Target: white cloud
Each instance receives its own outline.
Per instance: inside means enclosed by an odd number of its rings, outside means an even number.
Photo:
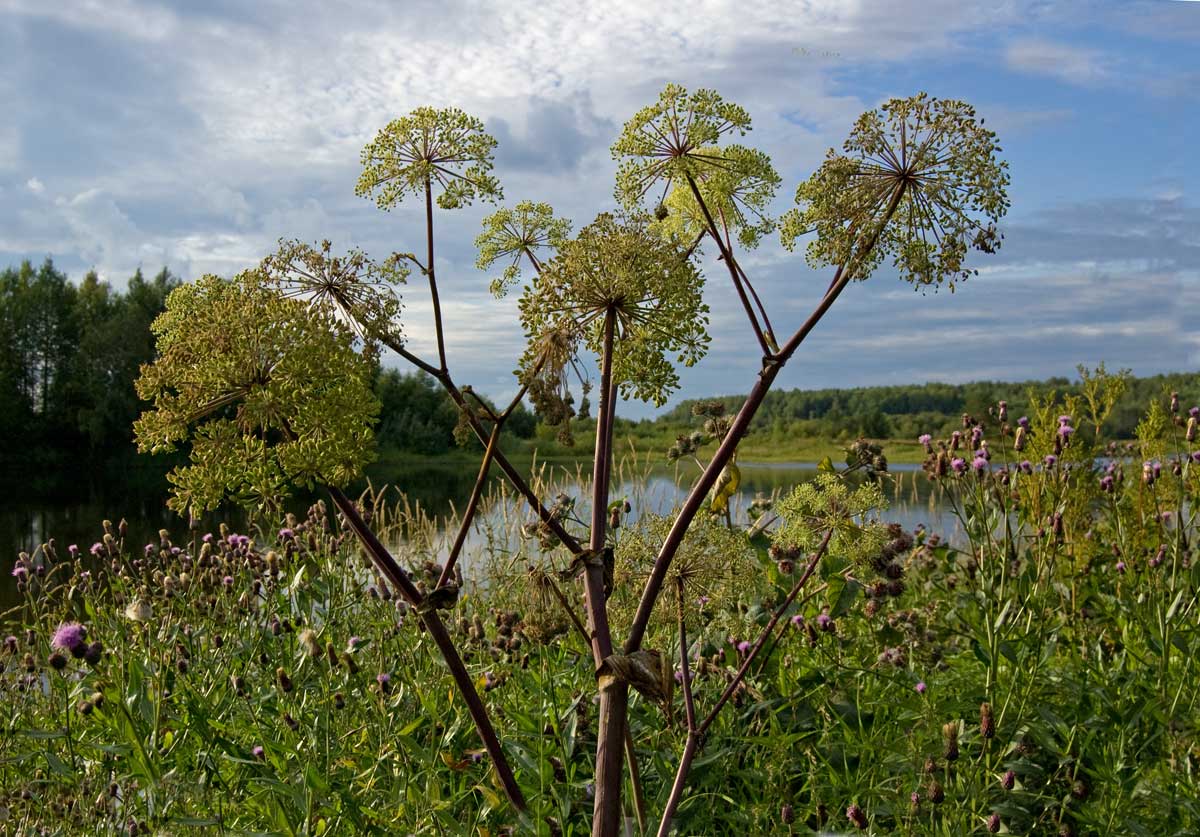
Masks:
[[[1012,69],[1032,74],[1048,76],[1077,85],[1095,85],[1110,80],[1112,67],[1099,51],[1038,38],[1029,38],[1011,42],[1005,52],[1006,63]]]
[[[43,193],[45,188],[43,182],[36,177],[31,177],[26,182],[26,186],[30,192],[39,195]]]

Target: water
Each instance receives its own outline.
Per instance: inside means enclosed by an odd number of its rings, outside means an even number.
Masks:
[[[11,497],[0,509],[0,613],[20,601],[10,570],[20,550],[30,552],[53,536],[60,555],[66,555],[68,546],[75,543],[84,552],[103,535],[102,521],[126,519],[129,524],[127,542],[135,549],[143,543],[158,542],[159,530],[166,529],[177,543],[186,540],[187,522],[165,507],[166,495],[158,491],[124,492],[112,490],[82,499],[31,500]],[[440,516],[465,506],[478,466],[461,462],[447,464],[434,461],[405,466],[390,473],[374,474],[376,486],[385,482],[398,486],[428,514]],[[885,493],[891,505],[883,517],[911,530],[920,525],[950,537],[958,524],[939,494],[916,465],[894,465]],[[682,503],[699,471],[694,465],[674,467],[621,467],[615,472],[612,499],[628,498],[637,500],[632,517],[645,513],[665,514]],[[815,477],[817,464],[804,462],[778,463],[740,462],[741,486],[731,506],[736,517],[744,520],[745,511],[756,496],[780,497],[794,486]],[[248,531],[249,524],[239,509],[228,509],[200,520],[201,531],[213,531],[222,520],[237,531]],[[551,494],[564,489],[576,495],[580,494],[575,469],[563,469],[547,480]],[[289,509],[300,514],[316,497],[302,495],[289,502]],[[577,516],[587,520],[587,497],[577,497]]]

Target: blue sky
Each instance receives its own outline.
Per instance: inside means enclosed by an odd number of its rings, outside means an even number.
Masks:
[[[850,288],[778,381],[781,387],[1070,376],[1078,363],[1132,368],[1138,374],[1195,369],[1200,360],[1194,317],[1200,302],[1200,61],[1200,1],[962,3],[951,0],[766,3],[697,2],[500,3],[138,2],[134,0],[0,0],[0,266],[50,256],[75,279],[91,267],[118,287],[138,265],[151,272],[165,264],[182,277],[234,272],[258,261],[281,235],[361,247],[378,256],[417,248],[423,233],[419,206],[382,213],[353,193],[360,149],[384,123],[419,105],[458,106],[483,119],[500,142],[496,168],[508,201],[545,199],[580,226],[613,205],[610,145],[625,120],[669,82],[716,89],[752,112],[755,128],[747,140],[771,155],[785,182],[777,202],[780,212],[829,146],[840,144],[855,116],[889,98],[918,92],[968,100],[998,134],[1013,175],[1005,245],[998,255],[977,260],[981,273],[953,294],[917,295],[886,266],[867,282]],[[487,293],[488,276],[475,270],[472,242],[487,205],[439,216],[439,275],[445,299],[451,365],[457,377],[497,397],[511,391],[521,340],[513,302],[496,303]],[[683,374],[685,395],[745,392],[759,363],[721,265],[708,262],[713,344],[708,360]],[[828,281],[772,240],[743,259],[781,330],[804,319]],[[405,328],[414,350],[429,354],[428,301],[416,283],[405,289]],[[622,412],[645,416],[649,408],[630,404]]]

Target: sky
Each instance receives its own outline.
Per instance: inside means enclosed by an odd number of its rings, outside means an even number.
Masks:
[[[362,248],[376,257],[423,248],[423,206],[412,202],[385,213],[354,193],[361,149],[387,122],[419,106],[459,107],[480,118],[499,142],[494,166],[508,206],[526,198],[549,202],[578,228],[614,206],[611,145],[625,122],[669,82],[712,89],[751,112],[754,129],[743,141],[769,153],[783,180],[774,208],[783,213],[830,146],[840,146],[856,116],[894,97],[918,93],[967,100],[998,136],[1012,178],[1003,249],[971,262],[981,272],[953,293],[916,294],[889,265],[849,288],[778,379],[778,388],[1072,377],[1077,364],[1130,368],[1137,374],[1194,370],[1200,362],[1200,163],[1200,2],[1157,0],[1120,3],[928,0],[769,2],[408,2],[46,0],[0,0],[0,267],[50,258],[76,281],[90,268],[119,289],[133,271],[229,275],[255,264],[284,237]],[[516,390],[512,370],[523,346],[514,299],[492,300],[472,244],[482,219],[494,206],[437,213],[438,267],[451,369],[457,379],[497,398]],[[683,371],[680,398],[746,392],[759,368],[759,355],[724,269],[710,257],[703,262],[713,344],[702,364]],[[799,325],[818,301],[830,278],[772,239],[740,258],[783,333]],[[427,290],[414,278],[404,290],[403,325],[411,350],[435,355]],[[627,416],[650,416],[654,408],[633,402],[619,408]]]

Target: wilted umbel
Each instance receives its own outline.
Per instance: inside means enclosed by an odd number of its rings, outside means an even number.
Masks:
[[[410,270],[400,257],[395,256],[381,263],[371,260],[361,250],[353,249],[343,256],[331,255],[332,243],[324,239],[318,248],[301,242],[280,240],[278,251],[262,261],[261,270],[286,298],[296,298],[321,311],[332,314],[366,340],[386,339],[398,342],[400,338],[399,314],[402,306],[394,285],[405,283]]]

